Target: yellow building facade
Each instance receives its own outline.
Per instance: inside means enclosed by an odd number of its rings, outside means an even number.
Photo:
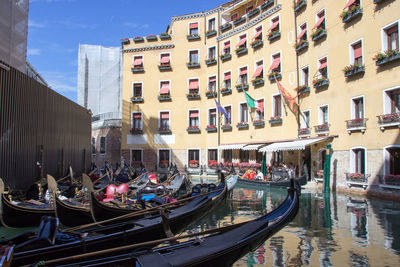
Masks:
[[[222,162],[234,163],[242,167],[259,166],[262,153],[266,152],[268,165],[276,162],[301,166],[306,163],[313,178],[319,178],[324,163],[327,143],[332,143],[332,186],[372,192],[400,191],[400,166],[399,110],[400,102],[400,64],[398,28],[400,17],[396,11],[400,6],[399,1],[356,0],[345,1],[311,0],[289,1],[232,1],[208,11],[173,17],[165,34],[122,39],[123,53],[123,94],[122,155],[126,162],[136,164],[141,160],[149,170],[162,171],[171,163],[190,169]],[[247,102],[245,92],[254,100],[254,104]],[[224,108],[229,119],[218,108],[217,104]]]

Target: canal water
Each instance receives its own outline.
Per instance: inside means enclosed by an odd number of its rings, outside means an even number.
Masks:
[[[263,246],[237,261],[233,266],[400,266],[400,203],[374,199],[369,199],[358,196],[331,193],[330,197],[312,190],[303,190],[300,199],[300,209],[295,219],[288,225],[265,242]],[[277,207],[286,197],[286,189],[270,188],[263,190],[237,186],[225,202],[202,219],[191,226],[188,232],[194,232],[213,228],[253,219]]]

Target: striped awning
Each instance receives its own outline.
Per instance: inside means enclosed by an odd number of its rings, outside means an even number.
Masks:
[[[257,150],[261,147],[265,145],[266,144],[250,144],[252,145],[247,145],[242,148],[242,150]]]
[[[278,151],[299,150],[304,150],[306,146],[308,146],[322,141],[326,139],[326,136],[325,138],[305,139],[286,142],[273,143],[264,147],[260,149],[260,152],[274,152]]]
[[[242,149],[246,144],[226,144],[224,145],[220,145],[218,148],[222,150],[238,149]]]

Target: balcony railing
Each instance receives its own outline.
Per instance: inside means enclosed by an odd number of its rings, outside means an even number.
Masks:
[[[171,39],[171,36],[170,35],[166,33],[162,33],[161,35],[160,33],[160,39],[162,40],[166,40]]]
[[[261,9],[265,10],[266,9],[270,6],[274,4],[274,0],[269,0],[267,1],[260,6],[261,8]]]
[[[342,22],[345,23],[346,23],[352,20],[356,17],[360,15],[362,15],[362,9],[359,7],[352,7],[342,13]]]
[[[240,92],[244,90],[246,90],[250,87],[249,86],[248,84],[237,84],[236,87],[237,91]]]
[[[218,63],[216,62],[218,61],[214,58],[210,59],[205,60],[206,65],[210,65]]]
[[[134,103],[139,103],[143,102],[143,97],[131,97],[131,102]]]
[[[146,40],[149,41],[156,41],[157,40],[157,36],[155,35],[148,35],[147,37],[146,35]]]
[[[138,42],[142,42],[145,40],[143,39],[145,38],[141,37],[137,36],[139,37],[134,37],[133,40],[135,43]]]
[[[191,41],[194,40],[200,40],[200,36],[196,34],[192,35],[187,35],[187,40]]]
[[[281,32],[279,30],[277,31],[271,32],[268,36],[268,40],[271,41],[281,36]]]
[[[280,117],[275,116],[277,117],[271,117],[269,121],[269,122],[271,125],[276,124],[281,124],[282,122],[282,118]]]
[[[400,59],[400,54],[398,50],[388,50],[384,52],[386,53],[378,53],[374,58],[376,61],[376,66],[380,66],[393,61]]]
[[[233,24],[236,26],[246,21],[246,17],[243,16],[233,21]]]
[[[307,85],[303,85],[296,88],[296,89],[298,93],[298,95],[302,95],[306,93],[310,92],[310,87]]]
[[[254,49],[258,48],[262,46],[263,46],[263,40],[255,40],[252,44],[251,42],[251,47]]]
[[[248,122],[241,122],[237,123],[236,127],[239,129],[244,129],[249,127],[249,126]]]
[[[131,69],[132,73],[144,72],[142,71],[144,71],[144,67],[142,66],[133,66]]]
[[[227,54],[221,55],[220,57],[222,61],[227,61],[225,60],[231,59],[231,54],[229,53]]]
[[[247,15],[249,19],[260,13],[260,9],[258,8],[256,8],[254,9],[247,14]]]
[[[160,71],[171,70],[172,68],[170,64],[165,64],[167,65],[159,65],[158,67]]]
[[[210,37],[216,34],[218,32],[215,30],[210,30],[206,32],[206,37]]]
[[[264,84],[264,80],[261,76],[260,78],[257,78],[252,81],[253,86],[259,86]]]
[[[109,112],[105,113],[99,114],[92,116],[92,122],[104,120],[110,120],[121,119],[121,113],[115,112]]]
[[[329,84],[329,79],[325,78],[320,78],[322,79],[317,79],[313,81],[313,87],[316,89],[318,89],[322,87],[330,85]]]
[[[222,125],[221,128],[223,131],[231,130],[232,128],[233,127],[229,124],[224,124],[226,125]]]
[[[126,45],[124,44],[129,44],[130,42],[129,38],[123,38],[125,39],[121,39],[121,44]]]
[[[300,43],[296,44],[295,48],[296,52],[298,52],[305,48],[309,46],[309,45],[308,41],[301,41]]]
[[[346,120],[346,127],[349,134],[353,131],[358,131],[365,132],[366,126],[366,121],[369,119],[365,118],[356,118],[358,119]]]
[[[198,62],[188,62],[187,65],[188,68],[196,68],[200,67],[200,63]]]
[[[324,29],[318,29],[310,36],[312,37],[312,41],[316,42],[317,41],[324,37],[325,36],[327,36],[327,31]]]
[[[200,128],[197,126],[190,126],[187,128],[187,132],[190,133],[198,133],[200,132]]]
[[[400,129],[400,113],[395,113],[391,114],[385,114],[377,116],[379,125],[381,130],[384,131],[386,127],[399,127]]]
[[[187,99],[200,99],[200,94],[198,93],[191,93],[187,94]]]
[[[243,47],[236,49],[236,53],[237,55],[241,55],[248,52],[248,51],[247,47]]]
[[[281,79],[282,77],[281,72],[274,72],[269,74],[268,73],[268,77],[269,81],[274,81],[276,79]]]
[[[297,0],[297,1],[295,0],[294,3],[294,12],[298,12],[301,8],[306,6],[307,2],[306,4],[306,0]]]
[[[217,129],[216,125],[209,125],[206,127],[206,131],[209,132],[216,132],[217,130]]]
[[[171,129],[168,127],[161,127],[158,129],[159,133],[171,133]]]
[[[216,97],[217,96],[217,92],[212,90],[210,90],[205,93],[206,97]]]
[[[254,120],[253,122],[253,126],[259,126],[257,127],[261,126],[264,126],[265,124],[265,120],[263,119],[259,119],[261,120]]]
[[[232,93],[232,89],[230,88],[224,88],[221,90],[221,93],[222,95],[226,95]]]
[[[370,176],[370,174],[354,173],[345,173],[346,175],[346,183],[349,187],[349,188],[355,185],[358,186],[362,186],[364,190],[367,189],[368,185],[368,179]]]
[[[311,133],[311,129],[309,128],[302,128],[298,129],[298,136],[301,137],[309,137]]]
[[[159,95],[158,98],[159,101],[166,101],[171,100],[171,96],[169,94],[167,95]]]
[[[227,23],[225,24],[220,27],[221,31],[225,31],[232,28],[232,24],[231,23]]]
[[[314,126],[314,130],[317,135],[326,134],[330,133],[329,132],[329,124],[325,123],[326,124],[322,124]]]
[[[360,73],[364,73],[365,71],[365,67],[363,66],[349,66],[347,70],[345,68],[344,72],[344,76],[347,77],[349,77]]]

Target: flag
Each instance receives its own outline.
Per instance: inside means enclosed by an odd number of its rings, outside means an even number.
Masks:
[[[297,112],[294,109],[295,104],[297,107],[296,98],[296,97],[291,96],[289,92],[287,92],[285,88],[281,85],[279,81],[275,78],[277,84],[282,96],[289,102],[289,107],[292,112]]]
[[[245,94],[247,104],[249,107],[256,108],[255,100],[245,91],[243,90]]]
[[[217,99],[214,99],[217,107],[218,112],[222,112],[226,118],[229,122],[230,124],[231,122],[231,121],[229,117],[229,116],[226,111],[216,100]]]

